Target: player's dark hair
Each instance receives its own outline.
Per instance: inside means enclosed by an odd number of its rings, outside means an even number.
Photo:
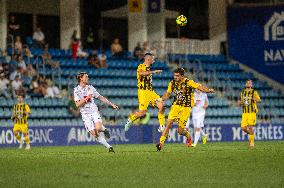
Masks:
[[[148,56],[146,55],[152,56],[154,55],[150,52],[148,52],[144,54],[144,57]]]
[[[25,94],[24,90],[18,90],[17,89],[16,94],[18,97],[21,96],[24,98],[25,98]]]
[[[86,73],[87,72],[81,72],[76,75],[76,80],[77,78],[78,83],[80,83],[81,79]]]
[[[182,76],[184,76],[185,72],[184,68],[178,68],[174,70],[174,73],[178,73]]]

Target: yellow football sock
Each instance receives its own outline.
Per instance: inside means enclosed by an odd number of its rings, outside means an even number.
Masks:
[[[249,136],[249,141],[252,143],[254,143],[254,136],[255,138],[254,134],[250,135]]]
[[[163,136],[160,137],[160,144],[164,144],[165,140],[166,140],[166,136],[161,135]]]
[[[21,141],[21,137],[19,133],[18,132],[16,136],[15,134],[16,139],[20,142]]]
[[[133,122],[134,121],[137,119],[139,119],[134,115],[136,114],[131,114],[133,115],[130,115],[129,119]]]
[[[161,113],[158,113],[158,119],[160,126],[165,125],[165,115]]]
[[[26,134],[25,139],[26,144],[30,144],[30,140],[28,134],[27,136]]]

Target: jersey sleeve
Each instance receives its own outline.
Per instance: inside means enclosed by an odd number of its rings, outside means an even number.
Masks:
[[[77,91],[78,90],[74,89],[74,94],[73,92],[74,97],[74,101],[79,101],[80,99],[78,93],[77,95]]]
[[[172,91],[172,83],[173,85],[172,80],[168,85],[167,93],[170,93],[171,95]]]
[[[209,106],[209,102],[207,94],[205,92],[204,96],[205,100],[205,104],[206,102]]]
[[[31,112],[30,108],[28,104],[25,105],[25,110],[27,113],[31,113]]]
[[[91,87],[92,93],[95,98],[98,98],[100,95],[98,91],[92,86]]]
[[[200,86],[202,85],[198,83],[197,83],[192,80],[188,80],[187,85],[190,87],[195,89],[199,87]]]
[[[261,99],[257,91],[256,92],[255,90],[254,95],[253,97],[258,101],[262,100]]]
[[[144,64],[140,64],[137,69],[137,73],[139,73],[141,71],[146,71],[146,66]]]

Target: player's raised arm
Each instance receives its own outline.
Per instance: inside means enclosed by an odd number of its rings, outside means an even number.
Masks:
[[[213,93],[216,91],[214,89],[205,87],[206,86],[200,85],[196,88],[198,89],[202,91],[202,92],[209,93]]]
[[[168,89],[167,90],[163,96],[160,98],[164,101],[167,100],[170,96],[172,92],[172,80],[168,85]]]
[[[137,73],[141,76],[146,76],[151,74],[155,74],[162,73],[162,70],[153,70],[145,71],[141,70]]]
[[[103,102],[111,106],[112,106],[112,108],[117,110],[120,108],[118,106],[110,101],[106,98],[104,96],[100,95],[99,97],[98,95],[98,99]]]

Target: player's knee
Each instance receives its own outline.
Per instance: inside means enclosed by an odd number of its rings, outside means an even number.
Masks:
[[[196,128],[195,132],[200,132],[200,128]]]
[[[145,116],[147,111],[145,110],[141,111],[139,111],[139,116]]]
[[[249,131],[248,130],[248,128],[246,127],[242,127],[242,130],[245,132]]]
[[[159,108],[158,111],[160,114],[164,114],[165,110],[165,108],[163,107],[161,108]]]
[[[180,135],[184,133],[184,128],[183,130],[180,126],[178,129],[178,134],[180,134]]]
[[[18,133],[18,131],[13,131],[13,135],[14,133],[15,137]]]

